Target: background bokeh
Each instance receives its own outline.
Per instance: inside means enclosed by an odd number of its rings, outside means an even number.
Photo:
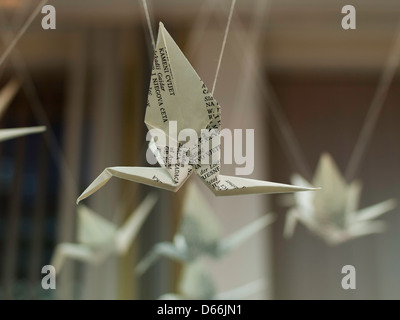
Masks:
[[[121,165],[146,165],[146,126],[143,122],[152,60],[152,48],[141,0],[50,0],[57,13],[57,30],[42,30],[40,13],[0,69],[0,86],[15,76],[21,83],[21,89],[0,121],[0,128],[40,125],[48,126],[46,133],[0,143],[0,299],[154,299],[166,292],[175,292],[182,267],[164,258],[139,279],[132,271],[137,262],[156,242],[171,240],[181,216],[184,187],[177,193],[157,190],[160,200],[142,229],[139,237],[125,256],[113,257],[99,268],[71,261],[57,281],[57,289],[49,293],[40,287],[42,265],[48,264],[57,243],[76,240],[76,198],[105,167]],[[222,127],[255,129],[255,169],[252,178],[289,183],[291,174],[298,172],[305,175],[304,166],[312,173],[322,152],[330,152],[341,170],[345,170],[399,28],[400,4],[397,0],[355,0],[351,2],[335,0],[237,0],[214,96],[222,106]],[[366,236],[336,247],[329,247],[300,224],[291,240],[284,239],[282,235],[286,208],[282,206],[282,196],[262,195],[216,198],[204,186],[199,185],[223,225],[223,233],[228,234],[269,211],[277,213],[277,222],[221,260],[205,262],[220,292],[228,290],[264,277],[267,289],[251,297],[255,299],[400,299],[399,208],[381,217],[389,226],[384,234]],[[158,21],[162,22],[210,89],[213,83],[231,0],[147,0],[153,31],[157,35]],[[380,117],[356,176],[363,184],[361,207],[400,196],[400,150],[398,140],[400,132],[400,83],[397,73],[388,92]],[[114,179],[84,203],[106,218],[120,224],[152,188]],[[31,0],[0,0],[1,54],[40,1]],[[341,8],[350,3],[357,9],[357,30],[343,30]],[[349,263],[357,269],[357,290],[343,290],[341,268]],[[296,140],[289,141],[282,135],[282,124],[289,124]],[[297,145],[304,160],[300,164],[289,143]],[[272,105],[282,113],[281,122],[270,112]],[[224,174],[234,174],[235,164],[223,167]]]

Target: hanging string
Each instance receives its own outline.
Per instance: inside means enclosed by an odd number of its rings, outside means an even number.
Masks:
[[[21,6],[10,20],[10,21],[7,23],[13,27],[16,26],[20,27],[24,23],[25,17],[30,15],[31,7],[27,2],[23,2]],[[1,68],[0,66],[0,80],[6,70],[6,68],[5,67]]]
[[[212,90],[212,94],[214,94],[215,89],[217,80],[219,73],[220,68],[225,47],[230,26],[234,10],[235,4],[236,4],[236,0],[232,0],[232,4],[231,5],[227,23],[224,36],[220,53],[217,66],[216,73],[214,79]]]
[[[399,63],[400,51],[400,33],[399,33],[385,69],[368,113],[365,123],[354,150],[346,173],[346,177],[349,181],[353,178],[361,160],[364,152],[380,114],[386,95],[394,76]],[[270,101],[270,110],[276,121],[285,143],[289,146],[291,156],[294,158],[297,165],[304,174],[305,177],[311,177],[311,172],[307,165],[293,131],[279,105],[276,95],[267,79],[263,79],[262,75],[257,75],[254,81],[254,85],[258,87],[263,97]],[[235,35],[238,43],[245,43],[246,39],[241,36],[240,32],[236,32]],[[237,28],[244,29],[238,21]],[[252,67],[254,61],[249,61]],[[262,83],[266,85],[259,85]]]
[[[141,0],[143,7],[144,14],[145,16],[148,29],[151,40],[151,41],[153,48],[153,52],[155,49],[155,40],[153,31],[152,26],[150,15],[147,3],[147,0]],[[136,161],[135,163],[140,162],[140,159],[146,154],[147,146],[147,141],[145,141],[142,145],[140,149],[140,151],[137,156]]]
[[[120,201],[115,210],[118,213],[113,216],[113,222],[119,225],[121,223],[120,218],[126,216],[122,213],[131,212],[130,205],[136,205],[136,197],[128,196],[132,194],[132,189],[135,195],[138,189],[141,188],[140,184],[135,184],[133,189],[123,188],[122,192],[121,197],[124,201]],[[155,41],[150,15],[147,4],[147,0],[141,0],[146,21],[153,49],[152,55],[155,49]],[[139,150],[134,158],[135,159],[134,164],[140,163],[143,158],[146,154],[147,148],[147,141],[143,141]]]
[[[391,51],[388,57],[385,68],[382,74],[377,88],[366,117],[364,124],[350,158],[345,174],[347,181],[350,181],[354,179],[359,168],[362,159],[375,128],[382,109],[387,96],[387,94],[400,62],[400,26],[398,27],[398,33]]]
[[[312,174],[303,154],[292,128],[281,109],[277,98],[271,86],[266,78],[257,73],[251,80],[253,87],[259,92],[264,99],[269,101],[271,112],[278,124],[273,127],[277,133],[277,137],[282,139],[282,145],[288,145],[284,149],[291,164],[294,169],[298,169],[301,174],[307,179],[311,180]],[[266,16],[269,14],[269,10],[270,3],[264,3],[262,1],[256,9],[257,13],[252,28],[251,37],[244,38],[245,30],[239,19],[237,18],[236,29],[233,33],[240,50],[244,51],[245,56],[249,58],[244,60],[243,68],[255,69],[254,59],[250,58],[250,53],[246,50],[249,46],[243,43],[252,43],[250,39],[255,42],[267,20]],[[189,41],[188,52],[196,52],[199,45],[199,41]],[[198,20],[202,21],[209,18],[209,12],[202,11],[203,14],[198,16],[197,21],[193,24],[196,26],[200,23]],[[267,114],[265,108],[260,111],[266,116]],[[193,35],[198,30],[194,30],[190,33]],[[216,2],[209,0],[210,5]],[[239,54],[235,49],[234,54]],[[206,26],[201,24],[204,30]],[[204,17],[207,12],[208,17]],[[239,55],[237,59],[242,59]],[[221,2],[217,3],[222,6]],[[236,109],[235,104],[233,109]]]
[[[0,66],[2,65],[14,48],[20,39],[24,34],[27,30],[36,17],[41,11],[42,7],[49,1],[47,0],[42,0],[36,8],[29,17],[18,33],[16,34],[11,42],[7,47],[5,51],[2,55],[0,59]]]
[[[311,182],[313,175],[311,170],[306,160],[294,131],[285,115],[274,90],[267,77],[259,76],[255,83],[258,89],[261,93],[264,99],[269,102],[268,106],[270,111],[276,122],[275,130],[277,131],[277,135],[279,138],[279,132],[282,136],[282,145],[287,145],[285,151],[293,167],[297,167],[302,176],[306,179]],[[266,113],[265,107],[263,108],[264,115]]]
[[[277,134],[278,138],[282,137],[282,145],[287,146],[284,149],[291,164],[294,169],[299,171],[305,178],[311,181],[312,177],[312,173],[302,152],[298,141],[288,120],[283,112],[278,99],[267,77],[259,73],[255,73],[251,81],[253,85],[261,95],[264,100],[269,102],[268,106],[270,111],[276,122],[276,126],[273,126]],[[246,50],[249,39],[246,35],[247,33],[240,19],[236,19],[235,29],[232,31],[236,41],[241,46],[238,46],[239,50]],[[255,61],[249,58],[246,62],[248,68],[256,70]],[[266,109],[262,107],[261,112],[266,116],[268,115]],[[238,55],[238,59],[242,59],[239,55],[239,51],[233,50],[234,54]]]
[[[288,147],[283,149],[287,154],[288,159],[295,171],[297,169],[305,178],[311,181],[312,177],[312,173],[302,152],[298,141],[291,126],[284,113],[277,97],[267,77],[259,73],[255,73],[252,80],[253,86],[261,95],[264,100],[269,102],[268,106],[270,111],[276,122],[276,126],[273,126],[277,133],[278,138],[282,138],[282,144]],[[248,46],[249,38],[245,36],[247,33],[240,19],[236,19],[235,25],[235,29],[233,32],[233,36],[238,44],[237,48],[240,50],[233,50],[234,54],[237,54],[239,59],[241,59],[239,52],[241,49],[245,54]],[[246,62],[247,63],[246,67],[256,70],[256,67],[254,59],[247,59]],[[266,116],[268,115],[266,109],[262,107],[261,112]],[[262,21],[265,23],[267,18]]]
[[[141,0],[142,3],[147,24],[153,48],[153,52],[156,48],[156,45],[153,31],[152,26],[149,10],[148,9],[147,0]],[[138,154],[136,163],[140,161],[145,153],[146,155],[147,145],[147,141],[145,141],[142,145]]]
[[[51,126],[43,105],[38,95],[36,88],[23,59],[17,48],[15,48],[14,52],[11,56],[11,60],[18,78],[30,103],[34,115],[38,122],[46,126],[47,132],[44,136],[50,151],[57,165],[60,166],[60,169],[67,173],[68,181],[64,182],[68,190],[74,190],[77,185],[75,180],[67,164],[62,151],[58,144],[56,136]],[[1,36],[3,43],[8,43],[9,38],[2,33]],[[71,202],[76,200],[71,198]],[[3,15],[1,19],[5,20]],[[11,37],[12,33],[7,36]]]
[[[142,0],[142,4],[143,6],[149,32],[150,35],[153,48],[154,50],[155,48],[155,40],[153,31],[152,26],[152,25],[148,8],[147,4],[147,0]]]
[[[196,54],[199,52],[198,47],[200,47],[203,38],[210,21],[213,11],[213,10],[217,3],[217,1],[213,0],[204,0],[201,4],[195,21],[192,25],[191,29],[187,38],[187,43],[185,47],[186,55],[188,58],[195,60]]]
[[[239,112],[238,108],[240,108],[245,104],[247,99],[249,98],[250,90],[254,90],[254,87],[251,83],[251,79],[254,73],[261,72],[256,69],[255,61],[259,61],[258,52],[259,47],[262,42],[262,31],[268,19],[271,4],[269,0],[257,0],[254,5],[252,17],[252,22],[246,37],[247,41],[245,45],[246,49],[242,58],[240,58],[241,62],[241,80],[238,86],[240,88],[235,92],[234,102],[230,110],[233,115]],[[241,118],[242,123],[249,119],[251,112],[246,112],[246,115]],[[237,15],[232,18],[238,18]]]

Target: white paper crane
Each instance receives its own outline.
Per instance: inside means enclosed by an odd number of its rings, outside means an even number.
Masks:
[[[78,243],[62,243],[57,245],[52,258],[51,265],[55,267],[58,274],[61,270],[66,258],[70,258],[95,265],[100,265],[113,253],[121,255],[126,253],[128,249],[136,237],[141,227],[150,213],[157,200],[156,194],[149,194],[135,210],[131,214],[125,223],[119,228],[113,223],[104,218],[85,206],[81,205],[78,208],[78,224],[77,239]]]
[[[12,79],[4,86],[0,92],[0,117],[3,115],[9,105],[16,94],[19,88],[19,84],[16,80]],[[11,129],[0,129],[0,142],[23,136],[42,132],[47,129],[43,126],[38,126],[36,127],[13,128]]]
[[[267,214],[259,218],[223,239],[220,238],[219,224],[213,211],[209,206],[206,199],[201,195],[201,192],[194,183],[190,183],[185,198],[183,209],[183,214],[178,232],[174,237],[173,242],[163,242],[156,244],[146,256],[139,263],[136,268],[136,272],[141,275],[161,257],[165,257],[186,263],[192,262],[202,255],[207,255],[213,258],[217,259],[230,252],[261,230],[273,222],[275,217],[271,214]]]
[[[295,206],[290,209],[287,214],[284,235],[289,238],[293,235],[297,220],[301,222],[311,231],[325,240],[328,244],[335,245],[339,244],[351,239],[369,234],[383,232],[385,228],[384,222],[372,220],[375,218],[395,208],[397,202],[393,199],[379,203],[363,209],[358,209],[359,205],[361,190],[361,184],[355,181],[347,183],[329,154],[324,153],[321,157],[314,177],[312,183],[321,186],[322,189],[314,193],[298,193],[294,195],[295,199]],[[297,174],[292,177],[292,183],[310,184],[303,178]]]
[[[203,147],[199,144],[202,136],[207,143],[213,136],[204,137],[204,129],[208,132],[217,132],[214,137],[220,138],[220,125],[221,111],[219,105],[164,27],[162,23],[160,23],[149,90],[145,121],[149,130],[155,129],[166,134],[169,139],[154,139],[150,144],[150,148],[162,168],[146,167],[110,167],[105,169],[80,196],[77,201],[78,202],[94,193],[114,176],[123,179],[165,189],[176,192],[194,171],[216,196],[251,194],[263,194],[315,190],[310,187],[301,187],[264,181],[221,175],[219,160],[220,155],[219,140],[217,146]],[[176,132],[180,133],[184,129],[193,129],[199,139],[182,144],[170,130],[170,125],[173,121],[176,125]],[[200,161],[196,164],[188,161],[189,155],[196,155],[190,160],[209,158],[215,159],[207,164],[201,164],[205,161]]]
[[[198,262],[185,265],[180,278],[178,286],[178,294],[171,293],[165,294],[159,297],[160,300],[238,300],[242,300],[248,298],[257,293],[264,291],[267,287],[265,279],[259,279],[225,292],[217,293],[217,290],[213,280],[209,273],[206,272],[204,266]]]

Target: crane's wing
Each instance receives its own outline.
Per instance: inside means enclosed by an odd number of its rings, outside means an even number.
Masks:
[[[162,242],[155,245],[151,250],[138,264],[135,269],[135,272],[139,275],[143,274],[161,257],[165,257],[169,258],[173,260],[181,261],[185,261],[185,254],[180,251],[173,243],[166,242]]]
[[[283,233],[285,238],[290,238],[293,236],[297,223],[298,218],[297,217],[298,213],[296,208],[291,208],[287,213],[285,222],[284,231]]]
[[[217,103],[209,94],[207,89],[194,69],[165,28],[163,24],[160,22],[153,64],[153,68],[149,88],[148,101],[145,118],[145,122],[149,129],[156,128],[164,131],[169,137],[169,121],[177,121],[177,132],[181,132],[184,129],[189,128],[195,130],[198,136],[200,136],[201,129],[205,129],[210,120],[210,115],[215,113]]]
[[[318,188],[303,187],[265,181],[244,178],[232,176],[216,175],[217,179],[213,184],[209,179],[203,177],[196,171],[202,180],[216,196],[244,195],[253,194],[267,194],[282,193],[302,191],[309,191],[318,190]]]
[[[4,141],[19,137],[42,132],[46,130],[46,127],[42,126],[39,126],[35,127],[26,127],[22,128],[2,129],[0,131],[0,141]]]
[[[192,171],[188,171],[186,179],[179,181],[177,184],[165,169],[166,168],[140,167],[109,167],[104,170],[89,186],[80,196],[77,200],[77,203],[94,193],[107,183],[113,176],[123,179],[144,184],[147,185],[176,192],[183,184],[190,175],[191,175]]]
[[[361,221],[363,222],[356,223],[349,227],[347,231],[349,240],[351,238],[353,238],[360,237],[365,235],[377,233],[382,233],[386,230],[386,226],[385,222],[381,221]]]
[[[362,221],[371,220],[389,211],[394,209],[397,205],[397,201],[393,199],[389,199],[389,200],[384,201],[366,208],[359,210],[355,215],[356,222],[357,221]]]
[[[55,268],[57,273],[60,273],[65,262],[67,258],[69,258],[89,263],[96,263],[97,259],[96,255],[89,246],[81,244],[69,243],[61,243],[56,246],[55,251],[51,260],[51,265]]]
[[[345,224],[347,225],[351,223],[355,220],[357,219],[355,215],[356,215],[359,205],[361,196],[361,191],[362,187],[361,183],[357,181],[353,181],[349,186],[348,189],[346,202],[345,211]]]
[[[149,87],[148,100],[145,118],[145,122],[149,130],[150,135],[155,138],[152,143],[156,145],[157,152],[153,151],[159,164],[165,167],[176,182],[185,180],[188,171],[192,171],[186,152],[198,145],[198,139],[201,135],[203,129],[217,128],[219,124],[220,111],[219,106],[180,49],[161,23],[160,24],[153,64],[153,68]],[[179,135],[188,129],[195,132],[195,140],[183,143]]]
[[[219,254],[222,255],[227,253],[233,250],[261,230],[275,221],[275,218],[273,214],[266,214],[245,226],[231,235],[227,237],[220,241],[218,248]]]
[[[128,219],[123,226],[119,228],[116,234],[115,238],[115,242],[116,248],[119,253],[125,253],[133,241],[152,210],[158,199],[157,195],[154,193],[152,193],[147,196],[137,208],[131,214]]]

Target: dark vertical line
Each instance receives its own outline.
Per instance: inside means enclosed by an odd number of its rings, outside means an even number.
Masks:
[[[19,229],[20,225],[23,181],[24,175],[26,140],[25,136],[16,140],[16,149],[14,159],[14,163],[15,167],[11,198],[9,198],[9,215],[7,225],[7,231],[5,247],[5,256],[3,274],[3,282],[7,288],[11,288],[13,285],[17,275],[18,261]],[[27,122],[23,120],[20,122],[24,123]]]
[[[61,170],[61,181],[67,181],[69,173],[74,181],[78,182],[79,180],[83,130],[83,115],[85,107],[86,88],[87,80],[87,43],[86,35],[72,35],[71,44],[71,50],[68,68],[66,95],[66,101],[63,113],[63,150],[66,163],[71,171]],[[77,185],[72,185],[68,187],[64,183],[60,183],[60,196],[58,205],[57,222],[57,233],[56,237],[59,242],[73,241],[75,237],[75,214],[76,208],[75,201],[70,200],[76,199],[78,195]],[[74,274],[75,270],[73,262],[68,261],[64,267],[63,273],[59,277],[60,289],[58,292],[59,298],[66,299],[71,299],[73,295],[74,285],[70,278],[74,279]]]
[[[34,208],[32,226],[32,233],[29,258],[28,257],[29,267],[28,278],[32,285],[37,285],[41,278],[41,274],[43,250],[44,228],[46,216],[46,205],[48,185],[48,153],[44,142],[40,141],[39,158],[39,164],[38,173],[36,178],[38,182],[36,193],[36,198]]]

